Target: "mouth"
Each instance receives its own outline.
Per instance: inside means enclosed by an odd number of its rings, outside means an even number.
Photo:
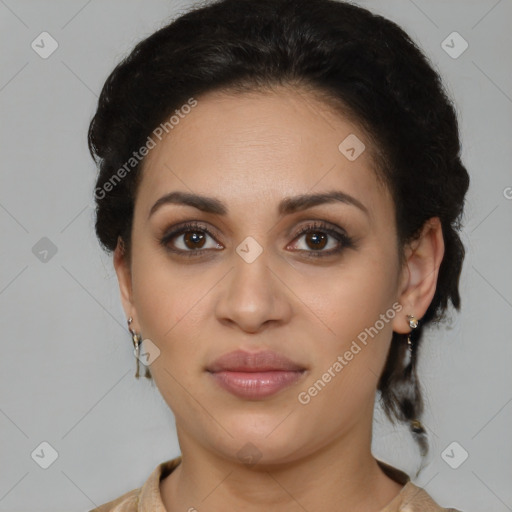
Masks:
[[[295,383],[303,377],[308,369],[275,352],[268,351],[252,353],[239,350],[223,355],[205,370],[221,388],[240,398],[257,400],[271,396]]]

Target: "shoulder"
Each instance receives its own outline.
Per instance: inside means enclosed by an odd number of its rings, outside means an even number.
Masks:
[[[402,512],[462,512],[454,508],[444,508],[438,505],[428,493],[422,488],[417,486],[411,482],[408,482],[401,491],[400,496],[400,506],[399,510]]]
[[[406,473],[378,459],[377,462],[381,468],[390,478],[403,485],[402,489],[396,497],[383,509],[379,512],[462,512],[454,508],[444,508],[438,505],[428,493],[422,488],[414,484]]]
[[[101,505],[94,509],[88,512],[135,512],[137,511],[139,499],[141,488],[137,488],[132,490],[113,500]]]
[[[166,512],[161,499],[159,485],[161,479],[171,473],[181,462],[181,456],[163,462],[157,465],[143,485],[124,494],[113,500],[103,504],[87,512],[136,512],[139,510],[150,510],[153,512]]]

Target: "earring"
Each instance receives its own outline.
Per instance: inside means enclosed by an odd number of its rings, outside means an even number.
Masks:
[[[134,318],[130,317],[127,322],[129,331],[132,335],[132,339],[135,350],[135,354],[137,362],[137,366],[135,376],[138,380],[140,376],[139,371],[139,360],[140,346],[142,342],[142,337],[139,333],[135,333],[130,326]],[[148,367],[146,365],[145,376],[147,378],[152,378]]]
[[[407,344],[410,351],[412,351],[412,343],[411,336],[412,330],[413,330],[418,327],[418,320],[412,315],[407,315],[408,320],[410,328],[412,329],[410,333],[408,334],[407,339]]]
[[[413,362],[412,357],[413,343],[411,339],[412,330],[416,329],[418,327],[419,323],[418,319],[413,315],[407,315],[408,322],[411,330],[407,337],[407,343],[410,355],[411,366]],[[422,436],[426,435],[426,431],[424,427],[421,422],[417,419],[410,419],[409,423],[411,431],[417,436]]]

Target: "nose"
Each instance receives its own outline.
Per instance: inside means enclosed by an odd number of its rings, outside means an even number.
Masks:
[[[270,323],[283,324],[288,322],[292,314],[291,293],[279,271],[280,265],[270,265],[264,251],[256,260],[249,263],[239,256],[235,255],[233,268],[222,282],[220,293],[216,306],[216,314],[219,321],[249,333],[257,333]]]

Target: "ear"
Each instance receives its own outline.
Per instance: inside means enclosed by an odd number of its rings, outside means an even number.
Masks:
[[[401,276],[398,300],[404,309],[402,314],[395,316],[393,323],[393,330],[398,333],[406,334],[411,330],[407,318],[409,314],[421,319],[426,312],[435,294],[439,270],[444,254],[444,242],[441,223],[439,217],[433,217],[425,222],[420,237],[409,244],[405,250],[405,261]]]
[[[117,275],[121,298],[123,308],[126,314],[126,318],[133,317],[135,323],[130,327],[136,331],[136,311],[133,303],[132,288],[132,282],[130,266],[125,254],[125,247],[122,238],[118,237],[117,245],[113,257],[113,263]]]

